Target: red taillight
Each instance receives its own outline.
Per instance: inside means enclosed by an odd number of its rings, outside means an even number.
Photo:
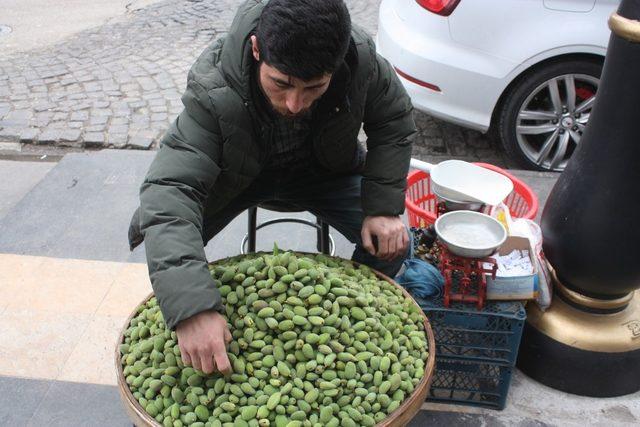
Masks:
[[[417,3],[424,8],[434,13],[444,16],[450,15],[457,6],[460,0],[416,0]]]

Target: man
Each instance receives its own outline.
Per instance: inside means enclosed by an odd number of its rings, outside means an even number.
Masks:
[[[164,138],[140,191],[141,207],[132,220],[130,235],[132,247],[145,240],[150,278],[167,326],[177,332],[183,362],[207,373],[231,370],[224,343],[232,338],[221,310],[221,297],[210,276],[203,246],[236,216],[249,207],[270,201],[315,213],[357,245],[352,258],[392,276],[398,271],[408,250],[409,235],[399,217],[404,209],[404,193],[415,126],[410,101],[389,64],[376,54],[372,39],[357,27],[352,28],[348,11],[342,0],[249,0],[240,7],[227,36],[209,46],[192,66],[183,100],[185,107]],[[356,140],[362,123],[368,138],[365,162]]]

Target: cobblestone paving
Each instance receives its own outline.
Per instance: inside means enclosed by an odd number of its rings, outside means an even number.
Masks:
[[[136,9],[134,1],[126,14],[102,26],[81,32],[52,47],[4,56],[0,53],[0,142],[14,142],[77,148],[130,148],[145,149],[156,148],[159,138],[182,108],[180,98],[186,83],[186,75],[191,64],[206,45],[225,33],[241,0],[171,0]],[[486,161],[505,166],[505,153],[485,136],[431,118],[421,113],[415,113],[421,136],[415,145],[415,156],[426,159],[455,158]],[[352,19],[372,33],[376,32],[379,0],[346,0],[352,14]]]

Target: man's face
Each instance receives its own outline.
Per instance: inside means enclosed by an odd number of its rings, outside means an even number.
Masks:
[[[325,93],[329,86],[331,79],[331,74],[326,74],[318,78],[306,81],[284,74],[266,63],[262,62],[259,68],[259,83],[264,93],[268,99],[273,109],[284,117],[293,118],[304,114],[309,111],[313,103],[317,100]],[[251,36],[254,58],[259,62],[259,55],[256,37]]]

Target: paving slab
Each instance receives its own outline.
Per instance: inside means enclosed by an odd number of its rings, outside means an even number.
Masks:
[[[500,422],[498,418],[491,415],[470,414],[454,412],[432,411],[420,411],[411,421],[407,427],[438,426],[446,426],[469,427],[482,425],[488,427],[499,427],[506,426],[504,423]]]
[[[10,426],[25,425],[27,421],[31,418],[51,386],[51,382],[44,380],[29,380],[20,378],[4,376],[0,376],[0,425],[5,426]]]
[[[6,160],[0,160],[0,219],[34,187],[56,164],[52,162],[25,162]]]
[[[127,237],[127,229],[130,217],[138,202],[138,188],[155,153],[147,152],[105,150],[97,153],[81,153],[67,155],[23,199],[0,220],[0,252],[49,256],[64,258],[75,258],[118,261],[124,261],[129,255]]]
[[[56,381],[52,381],[50,387],[38,406],[36,411],[25,425],[30,426],[44,426],[77,427],[83,426],[100,427],[114,427],[119,426],[128,427],[132,425],[119,398],[117,387],[90,384]]]

